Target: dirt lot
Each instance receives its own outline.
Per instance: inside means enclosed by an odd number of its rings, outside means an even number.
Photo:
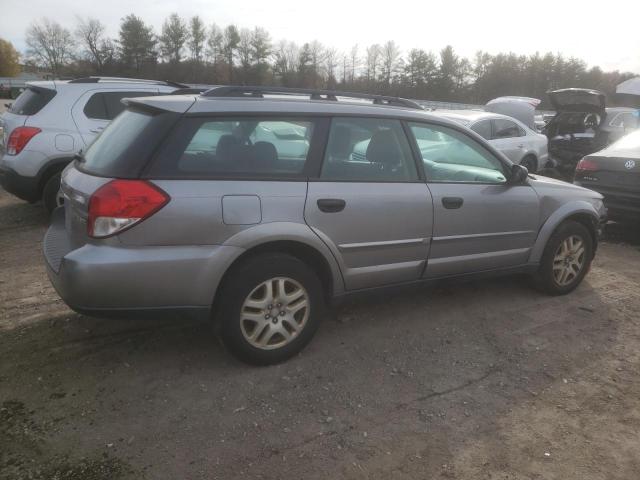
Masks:
[[[530,290],[524,281],[514,278],[433,288],[349,304],[331,312],[311,345],[298,357],[280,366],[253,369],[231,359],[211,336],[206,325],[185,321],[105,321],[73,314],[58,299],[47,280],[39,250],[47,221],[41,207],[19,202],[0,191],[0,479],[104,479],[353,478],[406,479],[429,478],[490,479],[634,479],[640,477],[640,268],[639,233],[612,226],[587,281],[572,295],[553,299]]]

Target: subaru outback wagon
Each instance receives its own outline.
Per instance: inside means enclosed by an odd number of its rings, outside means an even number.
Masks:
[[[203,94],[127,99],[127,108],[62,175],[63,206],[55,211],[43,245],[50,279],[63,300],[76,311],[96,316],[190,313],[213,319],[223,343],[240,359],[261,365],[281,361],[301,350],[313,337],[327,302],[354,293],[457,276],[503,272],[531,273],[537,285],[552,294],[569,293],[582,281],[594,257],[599,227],[605,213],[600,194],[574,185],[527,174],[526,168],[512,163],[477,134],[456,123],[429,114],[411,101],[395,98],[320,91],[242,87],[218,87]]]

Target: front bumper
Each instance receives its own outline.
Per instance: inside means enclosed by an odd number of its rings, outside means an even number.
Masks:
[[[204,246],[182,246],[132,247],[94,244],[88,243],[74,249],[65,229],[64,208],[57,208],[52,217],[52,222],[44,238],[43,249],[49,279],[60,296],[71,308],[80,313],[103,317],[112,317],[186,313],[202,317],[209,315],[217,287],[225,271],[244,250],[236,247],[216,245]]]
[[[0,185],[8,192],[23,200],[30,202],[34,202],[40,200],[39,177],[28,177],[20,175],[14,170],[10,168],[0,166]]]

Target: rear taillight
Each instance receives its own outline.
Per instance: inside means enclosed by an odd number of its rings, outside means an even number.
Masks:
[[[138,180],[122,180],[118,179],[110,182],[99,188],[90,198],[88,210],[88,235],[94,238],[103,238],[119,233],[154,214],[169,202],[170,198],[165,192],[149,182]]]
[[[581,172],[590,172],[597,171],[599,168],[597,163],[596,162],[585,157],[579,161],[576,167],[576,172],[580,171]]]
[[[9,136],[7,143],[7,155],[16,155],[20,153],[31,139],[36,135],[41,132],[41,129],[34,127],[26,127],[22,126],[14,129]]]

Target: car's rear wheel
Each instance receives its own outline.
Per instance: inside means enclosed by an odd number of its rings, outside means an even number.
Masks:
[[[527,169],[530,173],[534,173],[536,172],[538,167],[537,163],[537,159],[532,155],[526,155],[522,160],[520,164],[521,165],[527,168]]]
[[[50,213],[57,207],[62,205],[63,201],[60,191],[61,174],[59,173],[46,180],[48,181],[45,184],[43,189],[42,200],[46,210]]]
[[[319,325],[324,307],[322,284],[313,270],[299,259],[285,254],[271,253],[252,257],[233,270],[225,281],[217,301],[218,305],[216,319],[221,339],[227,348],[239,359],[251,364],[266,365],[284,361],[302,350],[311,339]]]
[[[538,272],[534,276],[535,283],[541,289],[553,295],[561,295],[573,291],[581,282],[589,270],[593,257],[593,240],[591,234],[585,226],[575,221],[567,221],[560,225],[552,235],[546,245]]]

